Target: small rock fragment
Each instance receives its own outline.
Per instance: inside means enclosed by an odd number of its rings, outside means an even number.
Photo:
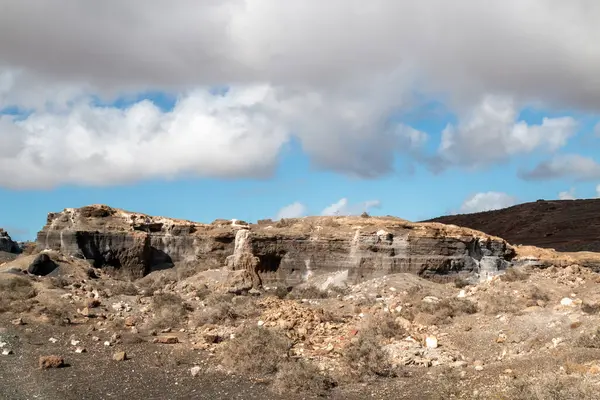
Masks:
[[[86,351],[86,349],[82,347],[77,347],[75,351],[75,353],[79,353],[79,354],[87,352]]]
[[[19,317],[20,318],[18,318],[11,320],[11,323],[14,325],[24,325],[24,323],[23,319]]]
[[[49,341],[52,343],[55,343],[59,340],[57,339],[52,337],[48,339],[50,340]]]
[[[159,336],[161,337],[156,337],[153,341],[154,343],[169,344],[174,344],[179,343],[179,341],[178,337],[174,336]]]
[[[59,368],[64,367],[65,363],[63,358],[59,356],[53,355],[49,355],[51,356],[41,356],[39,359],[39,369]]]
[[[6,356],[7,355],[12,355],[13,353],[13,351],[9,349],[3,349],[2,351],[2,355]]]
[[[112,358],[113,358],[114,361],[124,361],[127,359],[127,355],[126,352],[122,351],[121,351],[114,353]]]
[[[195,377],[201,372],[201,367],[197,366],[193,366],[190,371],[192,376]]]

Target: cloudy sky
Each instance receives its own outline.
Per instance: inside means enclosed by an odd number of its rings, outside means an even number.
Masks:
[[[31,238],[44,222],[47,212],[94,203],[207,222],[219,217],[250,220],[320,214],[370,213],[419,220],[448,213],[471,212],[540,199],[592,198],[600,195],[600,2],[593,0],[507,0],[488,3],[480,0],[301,0],[103,0],[48,0],[32,3],[19,0],[0,0],[0,224],[19,238]]]

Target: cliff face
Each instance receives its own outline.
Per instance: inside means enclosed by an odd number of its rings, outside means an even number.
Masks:
[[[350,279],[356,281],[390,273],[409,272],[421,275],[451,275],[461,272],[484,275],[507,267],[514,256],[514,249],[503,240],[473,230],[437,224],[415,224],[397,218],[325,217],[311,217],[274,222],[264,221],[250,225],[235,221],[218,220],[210,224],[156,217],[115,209],[105,206],[90,206],[49,214],[46,225],[37,237],[38,250],[47,249],[57,250],[72,256],[89,259],[97,268],[108,265],[129,270],[134,275],[143,275],[155,269],[178,263],[194,263],[203,269],[227,266],[231,269],[255,268],[260,282],[277,280],[292,284],[302,282],[313,274],[348,270]]]
[[[0,252],[13,253],[15,254],[20,253],[20,249],[17,243],[12,240],[8,233],[1,228],[0,229]]]

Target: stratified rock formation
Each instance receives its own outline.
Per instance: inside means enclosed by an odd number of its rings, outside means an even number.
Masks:
[[[506,268],[515,254],[513,249],[506,241],[473,230],[437,224],[418,224],[391,217],[310,217],[273,222],[268,220],[249,225],[239,221],[218,220],[209,224],[152,216],[115,209],[101,204],[49,214],[46,225],[37,237],[38,250],[48,249],[60,251],[64,254],[89,260],[96,267],[111,266],[129,271],[132,276],[142,275],[159,268],[179,263],[196,263],[199,269],[227,267],[241,275],[239,285],[259,286],[266,281],[282,281],[292,284],[304,281],[311,275],[347,270],[351,282],[391,273],[409,272],[421,275],[452,276],[461,272],[479,276],[488,274]]]

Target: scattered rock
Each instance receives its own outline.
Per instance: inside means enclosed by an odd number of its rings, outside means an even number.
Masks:
[[[25,324],[22,318],[18,317],[20,318],[18,318],[11,320],[11,323],[14,325],[23,325]]]
[[[125,351],[120,351],[115,353],[114,353],[112,358],[113,358],[114,361],[123,361],[127,360],[127,355]]]
[[[81,347],[77,347],[75,351],[75,353],[78,353],[79,354],[87,352],[87,350],[85,348]]]
[[[2,355],[6,356],[7,355],[12,355],[13,353],[13,351],[9,349],[3,349],[2,351]]]
[[[191,376],[196,377],[201,371],[201,367],[197,366],[195,366],[190,369]]]
[[[153,339],[153,343],[170,344],[175,344],[179,343],[179,340],[177,336],[160,336]]]
[[[432,348],[434,349],[438,347],[438,339],[434,336],[428,336],[427,338],[426,336],[425,343],[427,348]]]
[[[49,355],[51,356],[43,356],[39,357],[39,369],[60,368],[65,366],[65,364],[64,360],[62,357],[54,355]]]

